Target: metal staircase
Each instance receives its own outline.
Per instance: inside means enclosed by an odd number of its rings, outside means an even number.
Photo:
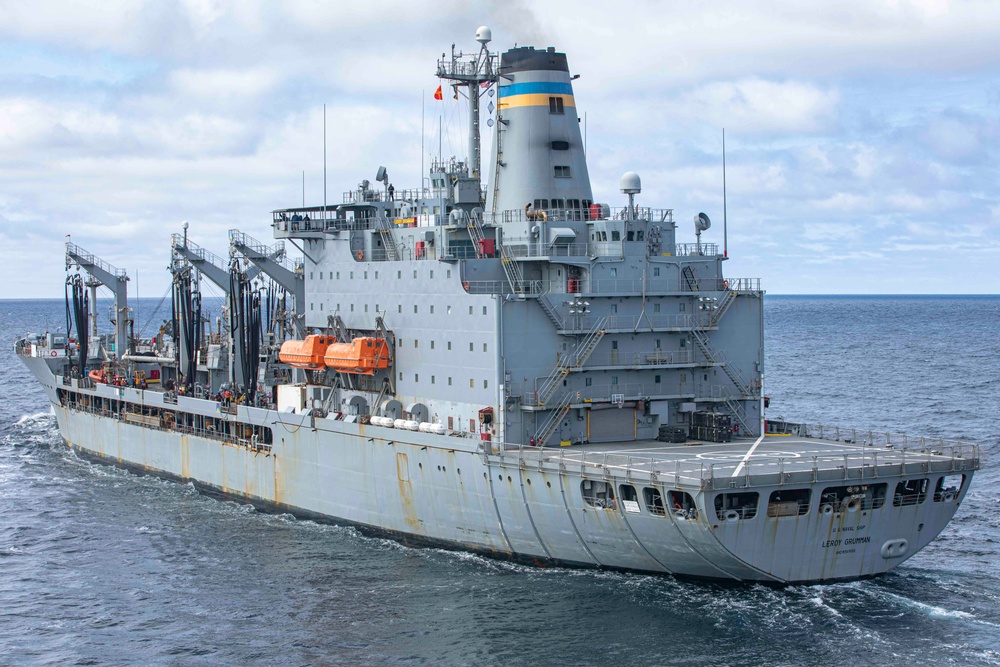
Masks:
[[[392,227],[387,217],[383,215],[376,215],[376,226],[382,240],[386,255],[387,261],[399,261],[399,254],[392,231]]]
[[[692,331],[695,344],[710,362],[721,365],[723,370],[739,391],[741,397],[748,398],[757,398],[756,392],[745,379],[739,369],[730,364],[727,358],[714,349],[705,333],[697,328]]]
[[[562,420],[569,411],[571,402],[571,394],[567,393],[563,399],[553,411],[550,416],[538,431],[534,434],[534,442],[540,447],[544,446],[546,441],[552,436]]]
[[[502,242],[500,229],[497,227],[498,235],[496,246],[500,254],[501,263],[513,294],[522,298],[527,291],[520,267]],[[481,258],[481,246],[480,241],[486,238],[481,215],[473,213],[467,216],[467,225],[477,258]]]
[[[550,303],[546,294],[539,294],[537,297],[537,301],[545,313],[554,324],[558,330],[563,328],[563,323],[553,305]]]
[[[710,319],[710,326],[717,326],[719,322],[729,308],[735,301],[737,297],[737,292],[732,290],[726,290],[725,295],[712,312]]]
[[[561,360],[544,380],[536,393],[535,404],[541,406],[549,399],[562,380],[571,370],[580,368],[589,358],[605,334],[604,324],[606,319],[601,319],[586,336],[576,352]]]
[[[696,292],[699,291],[699,282],[693,270],[690,265],[685,265],[682,271],[682,277],[686,286],[688,291]]]

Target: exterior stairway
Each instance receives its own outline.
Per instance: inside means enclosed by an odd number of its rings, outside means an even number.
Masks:
[[[399,261],[399,255],[393,234],[391,224],[386,216],[380,215],[376,217],[377,229],[380,235],[385,251],[387,261]]]
[[[546,441],[550,438],[557,428],[562,420],[569,411],[571,403],[571,394],[567,393],[560,403],[555,407],[550,416],[534,436],[534,443],[538,446],[544,446]]]
[[[553,394],[563,378],[573,369],[578,369],[587,361],[605,334],[604,324],[606,319],[602,319],[595,324],[594,328],[588,333],[575,353],[560,360],[536,392],[535,405],[544,406],[546,402]]]

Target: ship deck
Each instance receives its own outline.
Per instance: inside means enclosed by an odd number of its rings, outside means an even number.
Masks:
[[[875,482],[878,478],[941,472],[956,472],[979,469],[982,454],[976,444],[937,438],[920,438],[842,428],[789,424],[790,433],[767,434],[762,438],[734,438],[731,442],[721,443],[693,440],[675,444],[652,440],[577,445],[570,447],[537,449],[528,447],[502,448],[493,455],[497,463],[529,468],[569,470],[605,477],[622,477],[639,481],[670,481],[678,486],[697,486],[702,489],[773,485],[841,480]]]

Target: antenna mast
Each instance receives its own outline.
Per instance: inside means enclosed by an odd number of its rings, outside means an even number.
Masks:
[[[726,187],[726,165],[725,142],[725,131],[723,127],[722,132],[722,146],[723,168],[723,192],[724,214],[723,220],[724,238],[724,258],[728,258],[727,231],[727,210]]]
[[[467,87],[470,115],[469,146],[470,175],[474,178],[480,178],[481,166],[480,109],[479,104],[482,84],[490,84],[498,80],[497,70],[498,56],[490,52],[487,45],[492,39],[491,29],[482,25],[477,31],[476,38],[481,45],[479,53],[474,55],[470,54],[469,60],[463,60],[467,55],[456,51],[452,45],[451,60],[440,59],[438,63],[437,77],[457,83],[451,85]]]

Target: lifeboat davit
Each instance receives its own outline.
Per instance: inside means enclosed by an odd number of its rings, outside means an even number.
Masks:
[[[371,337],[359,337],[348,343],[334,343],[328,346],[324,358],[324,362],[327,367],[341,373],[371,375],[377,370],[388,368],[389,362],[388,347],[384,339]]]
[[[293,367],[308,370],[319,370],[325,367],[324,356],[329,346],[335,342],[335,337],[324,335],[308,335],[305,340],[290,340],[283,343],[279,352],[279,358],[282,363],[286,363]]]

